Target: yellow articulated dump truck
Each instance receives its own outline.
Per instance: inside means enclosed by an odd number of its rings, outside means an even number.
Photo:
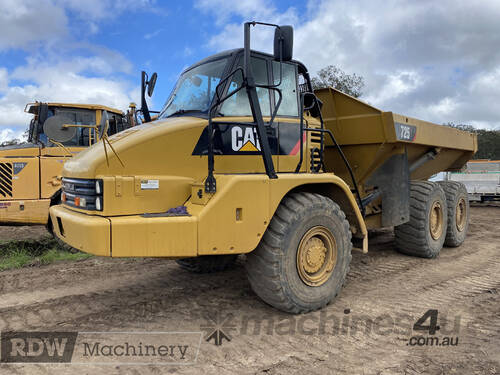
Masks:
[[[61,173],[64,162],[79,152],[97,142],[102,137],[104,128],[99,125],[105,118],[109,121],[107,133],[114,134],[130,127],[131,112],[125,115],[119,110],[99,105],[59,103],[45,103],[37,102],[26,105],[25,111],[33,115],[28,132],[28,142],[23,144],[0,147],[0,225],[25,224],[43,224],[52,227],[49,218],[49,206],[60,203]]]
[[[175,258],[181,267],[196,272],[221,270],[231,265],[239,254],[246,254],[246,267],[250,284],[257,295],[274,307],[293,314],[319,309],[334,299],[344,283],[351,259],[352,236],[363,252],[368,251],[368,229],[394,227],[397,247],[402,253],[429,258],[437,256],[444,244],[458,247],[465,239],[469,217],[467,193],[461,184],[426,182],[427,178],[440,170],[459,170],[476,151],[476,138],[472,134],[379,110],[331,88],[313,91],[306,66],[292,59],[293,27],[250,22],[244,25],[244,48],[219,53],[194,64],[183,72],[156,121],[113,135],[109,140],[117,153],[106,156],[103,147],[92,146],[67,162],[63,170],[63,203],[49,209],[55,234],[72,247],[97,255],[113,257],[158,257]],[[256,24],[275,28],[274,55],[250,50],[250,30]]]

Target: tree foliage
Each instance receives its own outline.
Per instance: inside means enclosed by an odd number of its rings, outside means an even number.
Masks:
[[[449,123],[445,125],[458,129],[472,132],[477,134],[478,142],[478,152],[474,155],[474,159],[481,159],[500,160],[500,130],[478,129],[470,125]]]
[[[2,142],[0,142],[0,147],[17,145],[24,144],[28,138],[29,132],[29,130],[26,130],[21,137],[21,139],[17,138],[5,140]]]
[[[362,95],[362,90],[365,84],[363,77],[356,74],[348,74],[339,68],[333,65],[329,65],[318,72],[317,76],[312,78],[313,89],[316,89],[328,87],[332,87],[356,98]]]
[[[22,142],[18,139],[9,139],[11,140],[7,140],[0,143],[0,147],[15,145],[21,144]]]

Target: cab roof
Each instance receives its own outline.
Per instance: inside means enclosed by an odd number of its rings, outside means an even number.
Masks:
[[[54,107],[77,108],[84,109],[99,110],[106,110],[106,111],[121,115],[123,113],[121,110],[102,105],[96,104],[88,104],[68,103],[49,102],[43,104],[47,104],[50,107]],[[40,102],[36,102],[34,103],[30,103],[26,106],[37,106],[43,103]]]
[[[239,53],[243,52],[244,48],[235,48],[237,49],[232,49],[220,52],[209,56],[195,63],[184,70],[183,73],[188,71],[196,67],[205,63],[209,62],[223,58],[232,56]],[[269,58],[274,58],[274,55],[267,53],[255,50],[251,50],[251,55],[253,56],[258,55]],[[297,60],[292,59],[290,62],[294,63],[300,66],[304,72],[307,72],[307,69],[303,63]]]

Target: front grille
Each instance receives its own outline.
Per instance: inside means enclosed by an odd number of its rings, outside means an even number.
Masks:
[[[97,195],[95,188],[95,181],[97,180],[91,179],[84,179],[66,178],[62,178],[62,190],[67,193],[82,195],[89,196],[93,196]]]
[[[96,186],[96,179],[84,179],[66,178],[62,178],[62,192],[65,194],[66,200],[64,204],[82,209],[91,210],[96,210],[96,201],[97,197],[101,197],[102,202],[102,194],[97,194],[95,184]],[[75,203],[75,197],[85,198],[86,202],[86,207],[77,206]]]
[[[4,197],[12,197],[12,180],[13,172],[12,163],[0,163],[0,195]]]

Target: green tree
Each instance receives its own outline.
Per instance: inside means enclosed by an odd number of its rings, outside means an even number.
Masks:
[[[16,145],[21,144],[21,141],[18,139],[10,139],[12,140],[7,140],[0,143],[0,147],[7,146]]]
[[[314,90],[327,87],[332,87],[356,98],[362,95],[362,90],[365,84],[363,77],[356,74],[348,74],[339,68],[333,65],[330,65],[318,71],[317,75],[311,79]]]
[[[458,129],[467,131],[472,132],[477,134],[478,142],[478,152],[474,155],[474,159],[483,159],[500,160],[500,130],[481,129],[475,128],[470,125],[448,123],[444,125]]]

